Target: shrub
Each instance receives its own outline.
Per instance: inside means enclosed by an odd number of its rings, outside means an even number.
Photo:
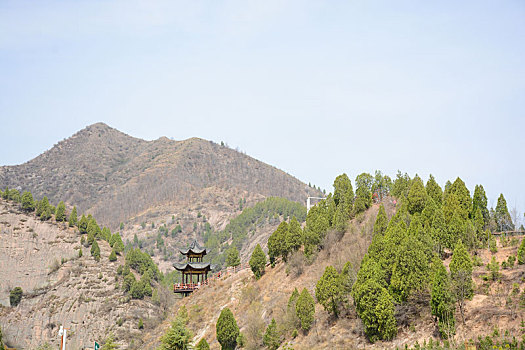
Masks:
[[[210,348],[208,343],[205,338],[202,338],[197,344],[195,350],[210,350]]]
[[[23,291],[21,287],[15,287],[14,289],[10,291],[10,296],[9,301],[10,299],[10,304],[12,307],[16,307],[20,302],[22,298],[23,294]]]

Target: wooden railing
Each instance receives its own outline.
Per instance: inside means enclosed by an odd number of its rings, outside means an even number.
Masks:
[[[174,283],[174,292],[186,292],[198,290],[200,287],[211,284],[215,281],[226,277],[241,271],[250,267],[248,263],[245,263],[235,267],[228,267],[216,273],[211,274],[209,278],[203,282],[197,283]]]

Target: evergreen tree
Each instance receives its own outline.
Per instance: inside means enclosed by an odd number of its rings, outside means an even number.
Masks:
[[[348,208],[352,209],[351,208],[354,198],[354,194],[352,184],[350,180],[344,172],[342,175],[337,176],[333,183],[334,191],[333,199],[336,206],[343,204]]]
[[[330,227],[332,218],[334,217],[336,209],[333,198],[330,196],[325,200],[321,201],[310,209],[306,218],[306,225],[303,233],[304,235],[305,255],[310,256],[317,248],[325,237],[326,233]]]
[[[443,193],[441,188],[437,183],[435,180],[434,176],[431,174],[426,184],[426,191],[429,197],[433,200],[435,204],[439,207],[442,205],[442,199]]]
[[[201,339],[197,344],[195,350],[210,350],[210,347],[208,343],[205,338],[201,338]]]
[[[295,216],[291,219],[289,226],[288,234],[286,238],[286,246],[287,252],[297,251],[301,246],[303,240],[301,227]]]
[[[112,250],[109,256],[109,261],[111,261],[112,262],[117,260],[117,258],[116,254],[115,249],[112,249]]]
[[[337,319],[339,306],[344,300],[344,291],[341,277],[333,266],[327,266],[323,275],[316,285],[315,294],[317,300],[325,309],[328,313],[332,313]]]
[[[113,235],[112,236],[113,242],[113,246],[112,246],[116,253],[120,255],[124,250],[124,244],[119,233],[118,232]]]
[[[268,252],[270,260],[270,263],[274,266],[276,258],[283,255],[286,250],[285,241],[288,234],[288,225],[286,221],[282,221],[277,228],[268,239]]]
[[[281,338],[277,329],[276,321],[272,317],[272,319],[265,332],[263,338],[263,344],[270,350],[277,350],[279,347],[281,343]]]
[[[109,242],[112,236],[111,233],[110,229],[106,227],[105,226],[102,230],[100,235],[102,239],[108,242]]]
[[[264,252],[259,244],[257,244],[251,256],[249,263],[250,267],[256,278],[257,279],[259,279],[264,273],[265,268],[266,264],[266,256]]]
[[[522,238],[521,244],[520,245],[518,249],[517,256],[517,260],[519,265],[521,265],[525,264],[525,238]]]
[[[51,206],[49,204],[43,211],[40,216],[40,220],[45,221],[49,220],[52,216],[53,210]]]
[[[79,232],[82,234],[86,234],[87,232],[88,225],[88,221],[84,214],[83,214],[80,221],[78,226],[79,228]]]
[[[70,214],[68,222],[70,227],[76,226],[78,224],[77,219],[77,211],[76,206],[74,206],[72,212]]]
[[[110,334],[106,339],[104,344],[101,348],[101,350],[114,350],[119,348],[117,344],[115,343],[114,338],[112,334]]]
[[[455,297],[458,303],[464,323],[464,303],[465,299],[470,299],[473,295],[472,269],[473,269],[470,257],[467,251],[461,241],[458,241],[455,248],[450,265],[452,288]]]
[[[469,191],[464,183],[459,177],[451,184],[449,189],[445,191],[443,205],[443,210],[446,222],[449,224],[454,214],[458,214],[463,221],[467,220],[472,210],[472,202]]]
[[[132,285],[131,286],[130,293],[132,298],[135,299],[143,299],[144,297],[144,284],[140,281],[134,281]]]
[[[232,245],[229,249],[227,253],[226,263],[228,267],[229,266],[235,267],[240,265],[239,251],[238,251],[236,246],[234,245]]]
[[[513,224],[509,213],[507,208],[507,204],[503,194],[500,194],[495,211],[495,217],[498,231],[505,231],[514,230],[514,224]]]
[[[478,209],[480,210],[483,217],[484,223],[485,226],[488,222],[490,217],[489,216],[489,212],[487,206],[487,199],[485,191],[482,185],[476,185],[475,188],[473,196],[472,214],[475,214]]]
[[[445,247],[449,249],[453,248],[455,242],[453,238],[449,233],[448,229],[446,225],[445,218],[441,209],[437,209],[434,214],[432,222],[431,235],[435,243],[436,250],[442,257]]]
[[[454,313],[455,309],[454,304],[455,303],[451,288],[451,284],[450,279],[445,267],[440,259],[434,259],[434,274],[431,293],[431,313],[438,318],[438,328],[441,335],[445,340],[455,333],[455,320]]]
[[[31,212],[35,210],[35,204],[31,192],[27,191],[25,191],[22,196],[21,202],[22,204],[22,208],[24,211]]]
[[[410,178],[407,173],[403,174],[398,170],[396,177],[392,185],[392,195],[399,198],[405,197],[407,196],[410,185]]]
[[[65,203],[62,201],[61,200],[57,206],[55,213],[55,220],[58,222],[62,222],[66,221]]]
[[[438,207],[437,206],[432,198],[433,197],[428,196],[426,202],[425,207],[421,213],[421,215],[422,223],[425,229],[425,231],[429,232],[431,230],[433,218]]]
[[[91,254],[97,262],[100,261],[100,249],[96,240],[94,240],[91,247]]]
[[[314,319],[315,309],[315,305],[314,300],[306,288],[303,289],[298,298],[296,304],[296,314],[300,321],[301,327],[304,331],[308,331],[311,327],[313,323]]]
[[[46,210],[49,206],[49,202],[47,197],[45,195],[42,200],[39,201],[36,207],[36,211],[35,212],[36,216],[41,217],[42,215]]]
[[[385,209],[383,204],[381,204],[379,209],[373,229],[373,234],[374,236],[378,235],[382,236],[385,232],[387,228],[388,224],[388,218],[386,214]]]
[[[288,301],[288,308],[293,307],[295,311],[295,305],[299,296],[299,292],[298,292],[297,288],[294,288],[294,290],[291,295]]]
[[[9,300],[10,300],[10,304],[13,308],[14,307],[18,306],[21,300],[23,295],[23,291],[21,287],[16,287],[10,291]]]
[[[2,198],[6,200],[10,199],[9,198],[9,189],[7,185],[4,192],[1,192],[0,190],[1,195],[2,193]]]
[[[408,210],[410,214],[421,213],[424,208],[426,203],[427,195],[423,182],[417,174],[412,181],[408,194],[407,198]]]
[[[390,289],[395,299],[400,302],[406,301],[412,292],[425,290],[428,284],[429,268],[429,262],[428,257],[425,253],[425,249],[422,243],[412,235],[408,235],[403,241],[395,257],[392,275],[390,282]]]
[[[133,273],[131,272],[126,273],[128,274],[124,274],[123,284],[122,287],[125,292],[126,292],[130,291],[133,285],[135,284],[136,280],[136,279]],[[129,265],[128,268],[129,270]]]
[[[459,212],[454,212],[453,216],[448,225],[448,234],[452,241],[454,246],[458,240],[465,242],[466,220],[463,219]]]
[[[222,310],[216,325],[216,334],[217,340],[221,345],[222,350],[234,350],[237,344],[237,337],[239,336],[240,332],[233,314],[229,308],[226,307]]]
[[[371,190],[373,181],[373,177],[369,174],[363,173],[356,177],[356,196],[354,204],[353,213],[356,215],[364,211],[370,207],[372,203],[372,195]]]
[[[192,336],[191,332],[187,328],[183,321],[177,318],[171,323],[171,326],[165,335],[161,339],[161,350],[190,350],[190,343],[192,340]]]
[[[5,349],[2,338],[3,338],[2,331],[0,327],[0,350],[5,350]]]

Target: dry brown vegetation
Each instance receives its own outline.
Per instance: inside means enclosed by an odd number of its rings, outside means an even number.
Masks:
[[[97,123],[82,130],[71,137],[60,142],[51,149],[32,160],[18,166],[5,166],[0,168],[0,187],[21,188],[32,192],[36,198],[49,197],[51,203],[56,204],[62,199],[70,205],[77,205],[79,213],[90,212],[101,223],[116,229],[119,223],[134,218],[139,223],[163,214],[172,214],[188,206],[198,206],[220,212],[231,212],[231,206],[235,208],[239,199],[245,197],[255,201],[259,197],[277,196],[303,202],[307,196],[320,193],[284,172],[227,147],[196,138],[176,142],[165,137],[152,141],[146,141],[129,136],[102,123]]]

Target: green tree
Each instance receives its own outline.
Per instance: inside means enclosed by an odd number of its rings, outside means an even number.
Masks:
[[[313,298],[305,287],[303,289],[298,298],[296,304],[296,314],[300,321],[303,331],[308,331],[311,327],[313,323],[314,319],[315,311],[315,303]]]
[[[55,213],[55,220],[58,222],[62,222],[66,221],[65,203],[62,201],[61,200],[57,206]]]
[[[106,339],[104,344],[101,348],[101,350],[114,350],[119,348],[117,344],[115,343],[113,334],[110,334]]]
[[[470,214],[472,210],[472,200],[470,196],[470,193],[465,184],[459,177],[451,184],[449,189],[445,191],[444,198],[443,209],[446,222],[449,224],[455,214],[459,215],[459,216],[464,222],[468,219]]]
[[[135,299],[143,299],[144,297],[144,284],[140,281],[134,281],[132,285],[131,286],[130,293],[132,298]]]
[[[392,185],[392,194],[396,197],[400,198],[405,197],[407,196],[410,185],[410,178],[407,173],[403,174],[398,170],[396,177]]]
[[[354,214],[358,214],[364,211],[370,207],[372,203],[372,194],[371,190],[373,181],[373,177],[367,173],[362,173],[356,177],[356,196],[353,210]]]
[[[110,229],[108,227],[104,227],[101,232],[101,234],[100,234],[102,239],[108,242],[110,241],[112,236],[111,233]]]
[[[470,257],[466,249],[460,240],[455,247],[450,265],[452,288],[456,300],[457,300],[463,321],[464,323],[464,303],[466,299],[470,299],[473,295],[472,269],[473,269]]]
[[[502,193],[498,198],[497,205],[495,211],[495,217],[498,231],[505,231],[514,230],[514,224],[513,224],[509,213],[507,207],[507,203]]]
[[[435,271],[432,284],[431,297],[431,313],[438,318],[438,328],[441,335],[445,340],[455,333],[455,319],[454,315],[455,309],[454,303],[455,303],[451,288],[451,281],[445,267],[440,259],[434,259],[434,271]]]
[[[192,334],[186,327],[183,321],[178,318],[176,318],[172,323],[166,334],[161,338],[161,350],[186,350],[190,349],[190,343],[192,339]]]
[[[426,191],[429,197],[431,197],[436,205],[439,207],[442,205],[442,199],[443,193],[441,188],[437,183],[435,180],[434,176],[431,174],[426,184]]]
[[[386,214],[385,209],[383,204],[381,204],[377,215],[373,230],[373,234],[374,236],[378,235],[383,236],[387,228],[388,224],[388,218]]]
[[[250,267],[256,278],[257,279],[259,279],[264,273],[265,268],[266,264],[266,256],[264,252],[259,244],[257,244],[251,256],[249,263]]]
[[[40,216],[40,220],[45,221],[49,220],[52,217],[53,211],[52,207],[48,205],[43,211],[41,215]]]
[[[354,197],[354,193],[351,181],[345,173],[336,177],[333,184],[334,189],[334,193],[333,198],[336,206],[343,204],[347,207],[351,209],[353,203]]]
[[[109,256],[109,261],[111,261],[112,262],[117,260],[117,258],[116,254],[115,249],[112,249],[112,250]]]
[[[2,339],[3,337],[1,327],[0,330],[0,350],[5,350],[4,344]]]
[[[82,234],[86,234],[87,232],[88,225],[88,221],[84,214],[81,218],[81,219],[78,225],[79,229],[79,232]]]
[[[303,240],[301,227],[295,216],[290,221],[288,233],[286,237],[286,248],[287,252],[297,251],[301,246]]]
[[[239,251],[238,251],[236,246],[234,245],[232,245],[229,249],[227,253],[226,263],[228,267],[229,266],[235,267],[240,265]]]
[[[22,196],[21,202],[22,204],[22,208],[24,211],[31,212],[35,210],[35,204],[31,192],[27,191],[25,191]]]
[[[10,291],[9,300],[10,300],[10,304],[12,307],[16,307],[20,302],[22,298],[23,294],[23,291],[21,287],[16,287]]]
[[[279,347],[281,343],[281,338],[277,329],[277,325],[275,319],[272,318],[272,319],[265,332],[263,338],[263,344],[270,350],[277,350]]]
[[[111,240],[110,240],[113,244],[111,245],[117,254],[119,254],[123,252],[125,247],[124,248],[124,244],[119,233],[118,232],[114,234],[113,233]]]
[[[128,273],[124,275],[123,283],[122,287],[125,292],[129,292],[136,281],[136,279],[133,273],[132,272],[128,272]]]
[[[92,245],[91,248],[91,254],[97,262],[100,261],[100,249],[98,244],[96,240],[94,240]]]
[[[487,269],[490,273],[491,274],[490,276],[493,281],[495,281],[498,279],[499,275],[499,264],[495,256],[492,256],[491,261],[491,262],[487,264]]]
[[[517,252],[517,260],[519,265],[521,265],[525,264],[525,238],[523,238]]]
[[[488,222],[490,217],[489,216],[489,212],[487,206],[487,197],[484,189],[482,185],[476,185],[475,188],[473,196],[472,215],[475,214],[478,209],[480,210],[483,217],[484,223],[485,226]]]
[[[237,344],[237,338],[240,333],[238,326],[233,314],[229,308],[225,307],[221,312],[218,320],[216,326],[216,334],[217,340],[221,345],[222,350],[234,350]]]
[[[425,188],[421,179],[417,174],[412,181],[408,194],[407,198],[408,210],[410,214],[421,213],[425,206],[427,198],[427,194]]]
[[[208,343],[205,338],[201,338],[201,339],[197,344],[195,350],[210,350],[210,347]]]
[[[285,240],[288,234],[288,225],[286,221],[282,221],[277,228],[268,239],[268,251],[270,262],[274,267],[276,258],[283,255],[286,250]]]
[[[359,302],[355,304],[357,312],[362,321],[365,328],[365,333],[370,341],[374,342],[378,340],[391,340],[397,333],[397,324],[394,315],[395,310],[394,301],[386,289],[374,279],[370,279],[361,286],[359,291],[360,295]]]
[[[429,267],[428,257],[425,253],[425,249],[422,243],[415,237],[410,235],[403,240],[395,257],[391,280],[390,281],[390,289],[395,299],[400,302],[406,301],[412,292],[425,290],[428,285]]]
[[[36,213],[35,211],[36,216],[41,217],[42,215],[50,205],[49,204],[48,198],[45,196],[37,203],[36,209]]]
[[[77,211],[76,206],[74,206],[71,213],[70,214],[68,222],[70,227],[76,226],[78,223],[77,215]]]
[[[332,218],[335,217],[336,207],[333,199],[330,195],[326,200],[322,200],[310,209],[306,218],[306,225],[303,233],[304,237],[305,255],[310,256],[317,248],[325,237],[326,233],[330,227]]]
[[[341,277],[333,266],[327,266],[322,276],[316,285],[315,294],[317,300],[325,309],[329,313],[333,314],[337,319],[338,315],[338,309],[340,305],[344,300],[344,291]]]

